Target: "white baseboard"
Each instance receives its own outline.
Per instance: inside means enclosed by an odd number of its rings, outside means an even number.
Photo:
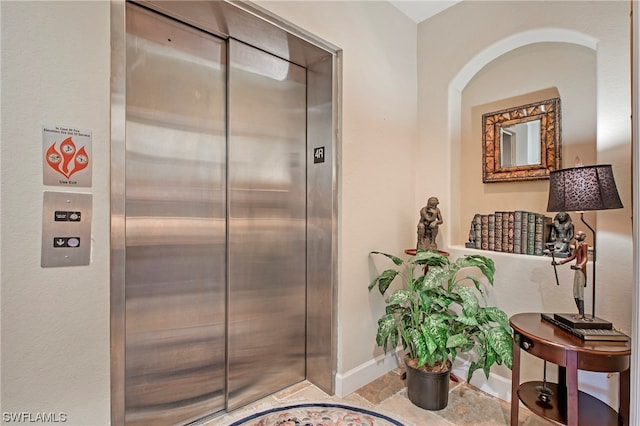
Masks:
[[[352,393],[358,389],[399,366],[399,363],[402,359],[402,351],[397,351],[371,360],[343,374],[337,373],[335,379],[335,392],[337,397],[344,397]],[[471,384],[490,395],[509,402],[511,398],[511,380],[490,372],[490,379],[486,379],[482,371],[476,371],[472,379]],[[469,363],[458,356],[451,372],[462,380],[466,380]]]
[[[337,396],[344,397],[352,393],[358,389],[399,366],[399,361],[403,357],[400,350],[395,352],[390,352],[383,356],[378,357],[344,373],[344,374],[337,373],[335,377],[335,392]]]
[[[470,384],[490,395],[502,400],[509,402],[511,401],[511,380],[491,372],[490,372],[488,380],[484,375],[483,370],[476,370],[471,380]],[[462,359],[462,357],[457,357],[451,372],[465,382],[467,378],[468,370],[470,364],[469,361]]]

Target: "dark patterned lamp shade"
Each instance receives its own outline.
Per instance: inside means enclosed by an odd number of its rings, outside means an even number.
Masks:
[[[549,196],[547,210],[549,212],[591,211],[592,210],[618,209],[623,207],[615,182],[611,165],[594,165],[562,169],[550,172]]]

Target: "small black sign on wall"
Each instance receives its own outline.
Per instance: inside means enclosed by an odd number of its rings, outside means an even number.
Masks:
[[[319,163],[323,163],[325,160],[325,148],[323,147],[318,147],[314,148],[314,164]]]

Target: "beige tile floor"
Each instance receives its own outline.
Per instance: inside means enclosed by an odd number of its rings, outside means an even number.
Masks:
[[[258,401],[251,405],[208,421],[203,425],[210,426],[226,426],[239,419],[254,413],[278,406],[308,402],[326,402],[351,404],[387,415],[409,426],[433,425],[438,426],[490,426],[509,425],[510,417],[510,406],[507,402],[493,397],[464,382],[450,382],[449,404],[445,409],[437,411],[424,410],[412,404],[408,399],[404,382],[401,378],[402,370],[394,370],[343,398],[328,395],[312,384],[305,381]],[[519,412],[519,425],[524,426],[545,426],[554,424],[535,415],[521,405]]]

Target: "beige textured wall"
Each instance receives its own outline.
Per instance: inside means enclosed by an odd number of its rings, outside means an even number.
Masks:
[[[1,166],[2,232],[1,253],[1,396],[1,412],[66,413],[66,425],[103,425],[109,423],[110,410],[109,283],[109,182],[110,152],[109,117],[110,35],[108,2],[11,2],[1,1],[2,75],[1,111],[2,115]],[[93,193],[92,258],[89,266],[51,268],[40,268],[43,191],[64,191],[70,189],[43,186],[42,169],[42,125],[59,125],[91,130],[93,154],[93,187],[73,190]]]

